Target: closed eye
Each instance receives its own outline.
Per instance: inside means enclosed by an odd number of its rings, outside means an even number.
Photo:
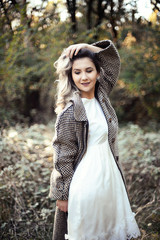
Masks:
[[[90,73],[94,70],[91,68],[89,68],[85,70],[87,73]],[[82,72],[81,71],[77,71],[79,70],[75,71],[74,70],[74,74],[78,75]]]

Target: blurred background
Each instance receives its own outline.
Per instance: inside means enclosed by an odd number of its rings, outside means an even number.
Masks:
[[[91,43],[105,39],[111,39],[117,47],[121,57],[121,71],[119,80],[111,96],[111,101],[117,113],[120,125],[119,141],[121,157],[128,185],[132,207],[136,214],[142,235],[141,239],[160,239],[160,179],[159,175],[160,171],[160,73],[160,0],[152,0],[57,0],[53,1],[43,0],[0,0],[0,125],[1,129],[0,142],[0,165],[1,169],[0,180],[0,239],[46,239],[51,239],[55,202],[48,198],[50,172],[52,168],[52,148],[51,143],[54,132],[55,113],[54,113],[56,86],[55,82],[56,76],[53,64],[60,55],[63,49],[71,44],[83,42]]]
[[[30,121],[47,122],[53,117],[54,111],[54,96],[56,92],[54,83],[56,78],[53,66],[54,61],[60,56],[62,49],[71,44],[83,42],[92,43],[99,40],[106,39],[112,39],[120,52],[122,65],[120,78],[115,93],[112,97],[120,122],[130,121],[141,124],[146,124],[149,120],[160,121],[160,61],[159,57],[160,49],[160,24],[159,1],[139,0],[135,1],[125,0],[114,1],[90,0],[82,1],[78,0],[68,1],[63,0],[51,1],[38,0],[4,1],[0,2],[0,15],[1,13],[0,28],[1,35],[0,40],[0,58],[1,62],[0,71],[0,120],[6,122],[19,121],[24,117]]]

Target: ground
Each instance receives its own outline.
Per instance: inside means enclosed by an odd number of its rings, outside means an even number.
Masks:
[[[9,127],[5,129],[1,129],[0,148],[0,164],[2,170],[0,174],[0,233],[1,239],[8,240],[14,239],[15,240],[51,240],[55,206],[55,202],[48,198],[49,188],[49,179],[53,165],[52,164],[52,140],[54,133],[54,121],[46,125],[40,124],[35,124],[29,127],[22,124],[18,124],[13,127]],[[125,173],[131,205],[133,210],[136,214],[136,218],[143,236],[139,239],[148,240],[156,240],[160,239],[160,208],[158,204],[160,200],[160,147],[160,131],[154,131],[150,128],[143,129],[134,124],[128,124],[120,128],[119,135],[119,145],[120,157]]]

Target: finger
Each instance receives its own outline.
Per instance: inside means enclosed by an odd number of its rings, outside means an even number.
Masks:
[[[70,52],[70,58],[72,59],[73,56],[76,50],[76,49],[77,48],[73,47]]]
[[[63,207],[61,207],[60,210],[64,212],[65,212],[65,208]]]
[[[60,209],[60,206],[57,205],[57,208]]]
[[[65,51],[67,57],[71,56],[70,55],[70,52],[72,48],[72,45],[68,47]]]
[[[68,49],[66,49],[65,53],[68,58],[70,55],[70,50]]]
[[[76,48],[76,49],[74,53],[75,57],[81,49],[81,47],[80,47]]]
[[[66,212],[66,207],[64,206],[61,208],[63,212]]]
[[[81,49],[87,48],[87,45],[85,44],[78,44],[75,52],[74,55],[77,55],[78,53]]]

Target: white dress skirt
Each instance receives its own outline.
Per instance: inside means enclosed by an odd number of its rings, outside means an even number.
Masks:
[[[122,177],[113,157],[108,141],[108,128],[106,120],[102,110],[96,98],[90,99],[82,98],[83,103],[85,108],[89,124],[88,144],[86,152],[75,172],[70,185],[68,204],[68,234],[65,234],[65,239],[74,240],[126,240],[140,236],[140,232],[132,211],[130,205]]]

